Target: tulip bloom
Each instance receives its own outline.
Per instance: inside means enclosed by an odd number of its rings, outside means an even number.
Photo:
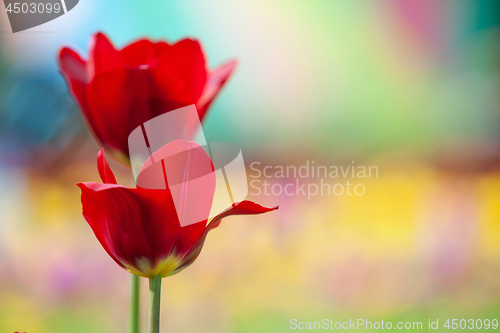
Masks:
[[[127,139],[133,129],[154,117],[185,106],[195,104],[201,121],[204,117],[210,105],[234,69],[236,62],[231,61],[212,71],[207,70],[203,51],[196,40],[184,39],[174,44],[169,44],[162,41],[155,43],[145,39],[133,43],[120,50],[116,49],[107,37],[100,32],[93,36],[87,61],[70,48],[65,47],[60,50],[58,57],[59,68],[67,84],[70,94],[82,110],[87,125],[97,141],[116,158],[129,165],[128,143]]]
[[[161,154],[178,151],[183,148],[187,151],[185,158],[174,159],[180,174],[185,176],[186,171],[206,174],[207,168],[209,173],[204,184],[204,191],[199,192],[199,187],[191,191],[188,186],[181,195],[193,197],[193,192],[197,192],[196,205],[184,207],[188,210],[196,210],[206,212],[205,220],[182,227],[179,222],[179,211],[174,204],[173,195],[168,186],[164,189],[128,188],[118,185],[101,148],[97,160],[98,170],[103,183],[80,183],[83,216],[89,224],[98,240],[106,251],[117,264],[131,273],[148,278],[156,276],[164,277],[174,275],[192,264],[199,254],[209,231],[218,226],[222,218],[232,215],[249,215],[265,213],[279,208],[267,208],[250,201],[244,201],[234,204],[208,222],[209,210],[212,203],[215,190],[215,178],[211,178],[214,168],[211,160],[202,148],[195,143],[176,139],[151,156],[154,160],[163,162]],[[187,202],[192,204],[193,200]],[[168,179],[172,179],[169,174]]]

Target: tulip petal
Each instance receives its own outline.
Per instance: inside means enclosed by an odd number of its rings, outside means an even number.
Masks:
[[[164,50],[158,60],[156,66],[164,72],[166,72],[176,77],[185,84],[190,94],[191,99],[194,103],[200,98],[207,79],[207,74],[204,54],[198,41],[188,39],[184,39]]]
[[[233,60],[221,66],[214,71],[209,74],[209,75],[202,94],[197,104],[198,114],[199,112],[200,119],[203,119],[209,106],[218,94],[225,83],[227,81],[234,70],[237,64],[237,60]]]
[[[109,39],[103,33],[99,32],[93,36],[91,43],[89,55],[89,59],[87,63],[87,74],[91,81],[96,75],[109,71],[123,67],[124,64],[119,52],[115,48]]]
[[[212,206],[216,185],[216,177],[213,164],[210,158],[203,148],[193,141],[175,140],[166,145],[151,155],[142,168],[137,178],[137,188],[164,189],[168,186],[175,205],[180,225],[182,226],[176,246],[176,254],[183,253],[190,249],[205,227]]]
[[[156,57],[158,58],[162,56],[165,52],[167,52],[170,47],[171,47],[168,43],[163,41],[160,41],[155,44],[154,43]]]
[[[97,159],[97,165],[99,174],[103,183],[113,184],[117,184],[116,178],[111,170],[107,161],[105,158],[103,149],[101,148],[102,149],[98,152]]]
[[[72,80],[83,83],[84,84],[88,83],[88,79],[86,69],[86,62],[82,59],[78,53],[71,49],[64,46],[59,52],[58,57],[58,63],[60,68],[65,75]]]
[[[89,111],[89,109],[86,97],[86,89],[89,79],[87,75],[87,64],[76,52],[68,48],[62,48],[59,53],[58,60],[60,71],[67,84],[69,93],[75,102],[80,108],[83,114],[83,117],[91,134],[100,142],[100,137],[96,131],[97,127],[97,124]]]
[[[85,93],[85,89],[88,79],[86,69],[86,62],[74,51],[66,47],[61,49],[58,55],[58,63],[61,73],[67,84],[70,94],[78,105],[79,104],[81,109],[86,109]]]
[[[144,264],[147,263],[151,270],[155,268],[157,264],[169,256],[175,243],[179,230],[179,226],[174,205],[169,190],[161,190],[128,189],[118,185],[90,183],[79,183],[82,194],[83,215],[91,227],[97,238],[108,254],[123,267],[140,271],[142,276],[147,276],[148,272],[144,270]]]
[[[207,225],[207,220],[181,227],[180,229],[174,249],[174,255],[177,257],[182,258],[188,254],[190,250],[201,236],[204,232]]]
[[[193,141],[175,140],[152,154],[141,169],[137,181],[138,188],[157,189],[163,189],[167,187],[171,190],[172,196],[181,228],[180,228],[173,251],[156,273],[166,276],[176,269],[180,261],[188,252],[203,233],[205,229],[212,204],[215,191],[216,182],[213,163],[204,149]],[[168,258],[177,258],[175,262]]]
[[[247,200],[245,200],[238,203],[233,204],[233,205],[212,219],[207,229],[213,229],[219,226],[221,222],[222,218],[233,215],[254,215],[261,214],[275,210],[279,209],[279,205],[271,208],[265,207],[257,203]]]
[[[134,129],[149,120],[164,113],[193,103],[181,82],[169,75],[154,68],[143,70],[135,68],[122,68],[97,75],[91,83],[86,87],[86,94],[89,107],[88,116],[94,124],[94,131],[100,142],[105,143],[107,148],[119,151],[128,157],[128,136]]]
[[[131,66],[150,65],[156,56],[156,48],[154,44],[150,41],[146,39],[142,39],[131,44],[127,46],[120,51],[121,56],[126,66]]]
[[[186,256],[182,260],[182,261],[176,270],[167,275],[174,275],[186,268],[194,262],[199,255],[204,244],[208,232],[219,225],[222,219],[231,215],[254,215],[266,213],[278,209],[278,206],[268,208],[251,201],[246,200],[234,204],[229,208],[215,217],[211,221],[197,240]]]
[[[156,65],[156,60],[166,52],[171,46],[167,43],[162,41],[154,43],[147,39],[142,39],[128,45],[121,50],[120,53],[125,65],[128,66],[138,66],[143,65],[152,66]]]

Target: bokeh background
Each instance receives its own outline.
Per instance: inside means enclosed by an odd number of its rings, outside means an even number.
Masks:
[[[171,41],[186,37],[200,38],[211,67],[236,57],[240,64],[212,108],[203,128],[211,141],[229,141],[241,145],[247,165],[256,160],[264,165],[304,165],[308,160],[325,165],[377,165],[380,177],[362,180],[367,192],[362,196],[272,196],[249,197],[267,205],[281,205],[277,212],[253,218],[231,217],[210,234],[200,258],[187,270],[163,281],[162,328],[166,332],[288,332],[290,318],[301,321],[358,319],[393,321],[423,321],[425,329],[428,320],[500,318],[500,2],[491,0],[274,1],[123,1],[82,0],[72,11],[58,19],[28,31],[12,34],[2,4],[0,10],[0,332],[125,332],[129,276],[105,254],[81,215],[78,181],[99,181],[94,161],[99,148],[88,133],[56,67],[55,54],[62,45],[72,45],[86,55],[90,34],[102,30],[120,47],[143,36]],[[128,169],[112,162],[120,184],[132,184]],[[143,283],[143,309],[147,309],[147,283]]]

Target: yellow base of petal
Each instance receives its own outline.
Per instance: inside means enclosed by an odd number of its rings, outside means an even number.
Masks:
[[[143,277],[147,278],[158,275],[165,277],[171,273],[178,267],[180,263],[182,258],[174,256],[170,256],[166,258],[161,260],[154,268],[152,265],[150,260],[146,258],[139,258],[136,262],[137,268],[127,264],[125,264],[126,270],[133,274]]]

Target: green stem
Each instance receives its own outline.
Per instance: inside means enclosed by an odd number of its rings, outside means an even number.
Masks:
[[[140,333],[140,305],[139,307],[140,299],[140,277],[134,274],[131,274],[131,292],[130,307],[129,318],[128,333]]]
[[[149,328],[148,333],[159,333],[160,311],[160,305],[161,287],[162,275],[157,275],[149,278],[149,291],[150,296],[149,307]]]

